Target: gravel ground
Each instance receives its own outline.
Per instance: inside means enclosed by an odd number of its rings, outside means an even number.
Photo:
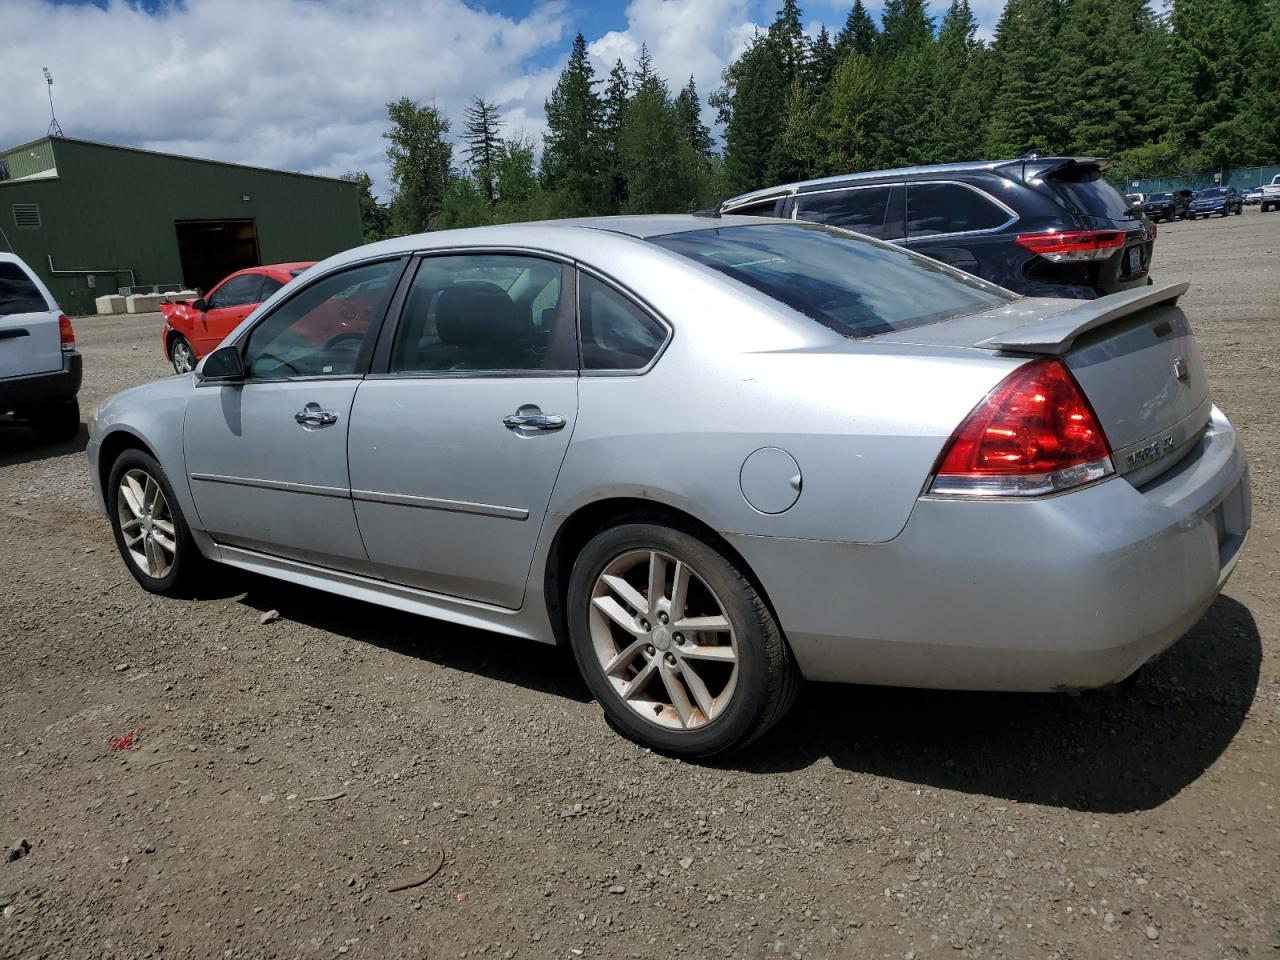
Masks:
[[[0,426],[0,638],[5,660],[0,677],[0,842],[29,841],[25,855],[0,866],[0,958],[269,957],[1109,957],[1272,958],[1280,946],[1277,721],[1280,705],[1277,468],[1280,217],[1248,209],[1242,218],[1160,226],[1157,276],[1194,281],[1184,304],[1202,341],[1217,399],[1242,432],[1252,460],[1255,511],[1252,539],[1226,593],[1192,632],[1149,669],[1134,689],[1081,695],[992,695],[810,686],[787,721],[746,754],[709,766],[672,762],[615,737],[562,652],[362,605],[266,580],[230,577],[197,602],[148,596],[128,576],[92,503],[79,442],[38,449],[22,427]],[[157,316],[79,320],[87,408],[115,390],[165,374]],[[107,740],[140,728],[134,750],[109,751]]]

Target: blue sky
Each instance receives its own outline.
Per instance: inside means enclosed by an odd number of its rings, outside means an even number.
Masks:
[[[41,66],[53,70],[58,118],[66,135],[263,166],[333,175],[354,169],[368,170],[381,192],[386,183],[385,104],[402,96],[433,103],[458,126],[470,97],[477,95],[497,104],[508,133],[540,138],[545,120],[543,108],[578,30],[584,34],[596,70],[605,74],[616,58],[632,64],[646,43],[659,73],[677,87],[694,75],[704,100],[756,29],[770,23],[781,0],[180,0],[0,0],[0,90],[6,91],[0,117],[0,148],[42,137],[50,121]],[[810,0],[802,6],[807,30],[842,25],[853,0]],[[972,0],[977,16],[989,29],[1004,0]],[[946,0],[934,0],[934,13],[940,14]]]

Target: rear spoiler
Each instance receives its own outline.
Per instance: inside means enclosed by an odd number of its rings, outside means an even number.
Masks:
[[[1094,167],[1100,170],[1104,169],[1112,162],[1106,158],[1088,157],[1048,157],[1044,158],[1031,156],[1011,161],[1003,165],[1006,169],[1015,168],[1019,171],[1018,176],[1025,184],[1035,180],[1041,180],[1074,166]]]
[[[1175,302],[1189,289],[1189,282],[1159,284],[1114,294],[1082,303],[1063,312],[1009,330],[976,344],[980,347],[1037,354],[1062,355],[1070,349],[1076,338],[1087,332],[1155,305]]]

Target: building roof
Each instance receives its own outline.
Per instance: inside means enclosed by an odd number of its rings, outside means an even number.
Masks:
[[[0,157],[37,146],[47,142],[54,144],[66,143],[124,152],[239,169],[334,182],[346,182],[342,178],[290,171],[170,153],[142,148],[101,142],[76,138],[44,136],[34,140],[8,148],[0,149]]]

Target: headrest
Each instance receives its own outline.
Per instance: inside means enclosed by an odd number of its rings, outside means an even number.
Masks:
[[[451,285],[442,291],[436,306],[436,319],[437,333],[442,343],[464,348],[502,345],[514,339],[528,336],[531,332],[527,321],[522,323],[516,305],[502,288],[491,282],[467,280]]]

